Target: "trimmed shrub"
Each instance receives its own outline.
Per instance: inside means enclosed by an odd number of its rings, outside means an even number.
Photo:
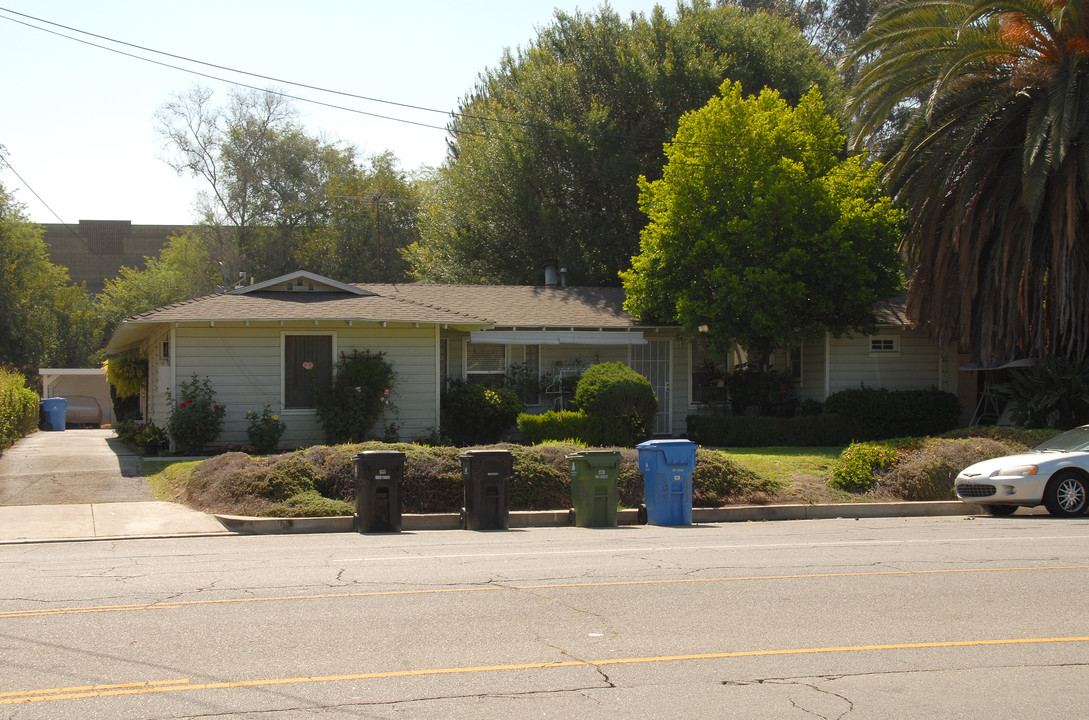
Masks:
[[[597,363],[583,372],[576,389],[575,400],[580,410],[598,419],[595,427],[587,428],[593,436],[582,436],[587,442],[604,446],[613,445],[631,447],[651,436],[658,407],[658,402],[648,379],[621,363]]]
[[[542,414],[534,414],[520,413],[517,418],[517,424],[522,442],[531,445],[536,445],[548,441],[581,440],[589,434],[587,427],[588,417],[585,413],[572,411],[549,411]]]
[[[513,425],[524,407],[516,392],[507,387],[493,387],[456,380],[450,382],[447,392],[442,401],[441,414],[442,434],[458,445],[484,444],[497,442],[505,430]]]
[[[968,439],[932,439],[925,441],[921,448],[904,456],[899,463],[880,479],[879,483],[882,488],[899,497],[911,501],[955,499],[954,480],[961,470],[977,462],[1018,452],[1019,448],[986,438]]]
[[[19,439],[33,431],[37,426],[40,399],[38,394],[26,387],[26,379],[18,372],[0,368],[0,451],[10,446]]]
[[[959,399],[954,394],[936,390],[901,390],[891,391],[883,388],[875,389],[863,387],[832,393],[824,403],[825,414],[838,415],[846,420],[853,440],[857,442],[912,436],[940,435],[957,427],[962,409]]]

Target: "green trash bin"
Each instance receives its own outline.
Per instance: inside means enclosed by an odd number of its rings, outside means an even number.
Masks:
[[[575,525],[579,527],[616,527],[618,502],[617,485],[621,453],[614,451],[601,451],[586,450],[566,455],[570,465],[572,503],[575,513]]]

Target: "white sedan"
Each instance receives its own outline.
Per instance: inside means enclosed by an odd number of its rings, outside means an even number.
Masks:
[[[1089,503],[1089,424],[1066,432],[1022,454],[1000,457],[977,463],[963,470],[955,480],[956,496],[967,503],[982,505],[992,515],[1010,515],[1020,506],[1036,506],[1043,504],[1051,515],[1062,517],[1072,517],[1085,514]]]

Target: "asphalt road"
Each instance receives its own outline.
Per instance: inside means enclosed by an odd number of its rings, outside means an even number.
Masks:
[[[1004,518],[930,518],[740,523],[674,528],[639,526],[608,529],[556,528],[499,532],[440,531],[383,535],[240,536],[0,546],[0,718],[259,718],[547,717],[912,718],[1077,717],[1084,713],[1089,642],[1083,597],[1089,574],[1089,520],[1059,521],[1039,516]]]

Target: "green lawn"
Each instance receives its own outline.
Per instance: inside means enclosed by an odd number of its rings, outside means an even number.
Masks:
[[[827,483],[833,462],[840,457],[843,447],[799,447],[781,446],[770,447],[742,448],[726,451],[734,460],[768,478],[782,482],[786,488],[785,493],[798,502],[812,503],[825,502],[858,502],[860,498],[845,492],[828,487]]]

